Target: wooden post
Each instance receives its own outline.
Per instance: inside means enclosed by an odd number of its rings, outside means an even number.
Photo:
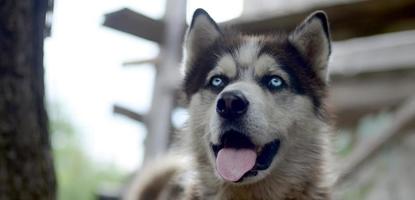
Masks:
[[[159,66],[157,68],[152,105],[148,114],[147,115],[147,124],[148,132],[145,143],[145,152],[144,161],[157,157],[167,149],[169,139],[171,119],[171,113],[174,107],[174,93],[178,83],[178,70],[181,52],[181,45],[183,38],[185,23],[186,0],[169,0],[166,5],[165,24],[166,24],[163,44],[161,46],[160,58],[161,58]]]
[[[359,169],[362,166],[377,155],[379,154],[383,147],[392,142],[397,141],[395,140],[403,135],[408,130],[412,130],[415,126],[415,96],[413,96],[400,106],[394,114],[391,124],[386,128],[382,130],[376,138],[366,142],[356,148],[342,163],[342,173],[338,178],[338,184],[346,180],[356,173]]]

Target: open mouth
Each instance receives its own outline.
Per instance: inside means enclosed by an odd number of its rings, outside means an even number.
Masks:
[[[224,133],[219,144],[210,144],[215,155],[216,161],[216,168],[221,177],[228,181],[235,182],[241,182],[246,177],[258,175],[258,171],[268,169],[279,150],[280,144],[280,140],[276,139],[262,146],[258,146],[253,143],[249,137],[242,133],[234,130],[229,130]]]

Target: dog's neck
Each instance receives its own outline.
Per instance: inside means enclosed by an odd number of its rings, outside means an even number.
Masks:
[[[276,181],[269,178],[262,181],[258,183],[245,186],[226,186],[219,188],[215,199],[226,200],[259,200],[263,199],[282,200],[325,200],[329,199],[329,188],[319,188],[310,181],[306,181],[296,184],[292,184],[282,183],[282,181]]]
[[[278,181],[271,177],[266,178],[258,183],[240,186],[237,186],[229,184],[221,184],[211,182],[210,185],[208,182],[212,181],[211,177],[205,179],[201,176],[201,180],[203,186],[202,193],[203,199],[222,200],[261,200],[265,199],[276,200],[325,200],[330,199],[330,189],[328,188],[318,186],[319,180],[313,180],[306,178],[295,184],[293,183],[288,183],[283,180]]]

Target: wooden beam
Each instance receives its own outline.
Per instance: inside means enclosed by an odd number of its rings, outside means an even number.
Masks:
[[[333,54],[329,64],[329,70],[331,74],[331,84],[330,93],[331,101],[338,115],[338,125],[342,127],[353,127],[359,121],[362,116],[387,108],[397,106],[407,98],[412,95],[415,85],[415,56],[412,55],[415,50],[415,31],[404,31],[406,32],[392,33],[354,39],[333,43]]]
[[[370,113],[378,112],[383,109],[393,108],[403,102],[407,98],[414,94],[415,82],[415,70],[408,70],[404,71],[388,71],[381,73],[364,74],[352,77],[334,78],[330,87],[330,102],[333,106],[337,115],[337,125],[341,127],[352,127],[356,125],[362,117]]]
[[[400,69],[415,69],[415,58],[414,54],[415,50],[415,30],[410,31],[405,31],[378,35],[367,37],[356,38],[333,43],[333,49],[332,58],[329,64],[329,70],[332,75],[354,75],[362,73],[366,73],[382,71],[386,71]]]
[[[133,11],[127,8],[122,9],[111,13],[106,14],[103,25],[108,27],[146,39],[160,44],[163,39],[164,28],[164,24],[162,21],[153,19],[139,13]]]
[[[333,39],[336,40],[342,40],[350,38],[372,35],[387,32],[393,32],[412,29],[415,29],[415,1],[411,0],[367,0],[346,3],[326,5],[319,7],[314,7],[303,11],[283,15],[279,15],[274,13],[264,13],[262,17],[250,18],[240,18],[219,24],[222,26],[232,26],[247,33],[262,33],[273,32],[277,30],[291,30],[308,15],[315,10],[319,9],[327,12],[330,21]],[[123,9],[110,13],[105,16],[104,25],[115,29],[124,32],[161,44],[165,33],[163,21],[150,18],[129,9]]]
[[[358,171],[361,166],[362,166],[376,156],[386,145],[396,141],[402,134],[406,133],[406,130],[415,128],[415,96],[410,97],[395,113],[390,126],[384,129],[379,133],[377,138],[362,142],[351,154],[350,156],[341,162],[342,171],[343,173],[339,176],[338,183],[345,181]]]
[[[135,121],[144,123],[145,121],[146,123],[145,116],[136,112],[132,111],[129,109],[119,105],[114,105],[113,108],[113,113],[121,115],[129,118]]]
[[[167,0],[165,19],[166,21],[165,33],[160,54],[160,64],[157,68],[156,80],[155,80],[152,104],[149,111],[147,124],[148,132],[145,143],[145,149],[144,162],[163,154],[167,149],[171,131],[171,114],[174,107],[174,93],[177,88],[177,81],[179,74],[180,51],[177,50],[181,48],[182,44],[183,35],[185,31],[186,0]]]
[[[248,33],[262,33],[273,32],[277,30],[291,30],[307,16],[312,12],[316,10],[324,10],[328,15],[331,26],[333,40],[342,40],[354,37],[368,36],[385,32],[392,32],[411,29],[415,29],[415,1],[411,0],[365,0],[329,5],[324,5],[320,7],[314,7],[300,12],[283,15],[272,13],[264,13],[262,17],[250,18],[240,18],[221,24],[224,25],[230,25]]]

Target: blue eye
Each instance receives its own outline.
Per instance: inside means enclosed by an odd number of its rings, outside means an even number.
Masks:
[[[284,82],[281,77],[277,76],[270,76],[268,80],[267,87],[272,90],[276,90],[280,89],[284,86]]]
[[[211,85],[217,87],[221,86],[223,84],[223,80],[221,78],[217,77],[213,77],[211,81]]]
[[[226,77],[220,76],[213,76],[210,80],[209,85],[214,88],[218,89],[222,88],[227,84],[227,80]]]

